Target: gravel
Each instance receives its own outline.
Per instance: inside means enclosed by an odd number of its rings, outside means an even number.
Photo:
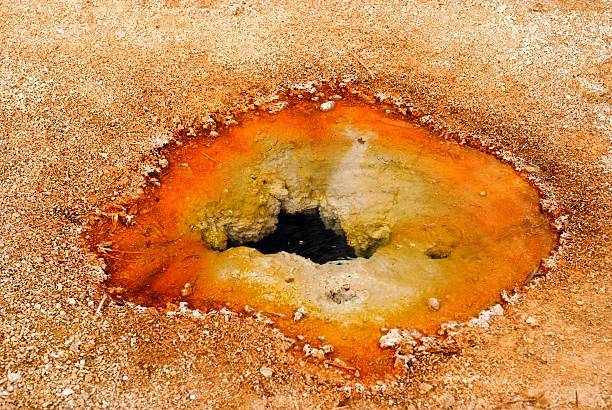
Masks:
[[[611,407],[610,340],[611,209],[610,172],[612,117],[610,90],[612,18],[608,1],[404,2],[301,2],[272,4],[255,0],[236,6],[231,2],[212,3],[188,0],[151,1],[126,7],[122,1],[72,2],[24,0],[0,4],[0,107],[0,407],[164,408],[183,407],[331,408],[335,406],[425,408],[449,405],[483,409],[506,405],[516,398],[529,399],[532,388],[546,406],[593,408]],[[477,136],[501,153],[525,158],[562,207],[571,237],[547,281],[541,282],[486,329],[476,327],[466,334],[461,354],[434,356],[408,373],[377,383],[337,377],[338,370],[305,360],[272,325],[247,317],[167,315],[117,304],[103,293],[104,267],[82,242],[82,218],[110,200],[139,193],[143,166],[158,167],[161,158],[154,149],[170,137],[169,129],[252,98],[265,98],[282,83],[348,77],[360,80],[377,92],[404,97],[432,123]],[[421,382],[436,386],[436,396],[419,394]],[[531,328],[520,313],[539,318],[539,326]],[[274,377],[261,379],[261,366],[274,368]],[[522,339],[528,328],[532,344]]]

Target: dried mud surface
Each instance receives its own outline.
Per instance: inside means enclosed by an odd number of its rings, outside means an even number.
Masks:
[[[529,408],[602,408],[611,405],[610,240],[612,151],[611,61],[612,5],[605,1],[407,2],[219,2],[205,1],[74,2],[30,1],[3,2],[0,6],[0,398],[0,407],[243,408]],[[353,76],[375,91],[405,98],[451,130],[470,133],[530,162],[564,209],[571,237],[550,277],[486,329],[466,333],[462,350],[454,355],[435,355],[391,384],[362,387],[301,363],[276,330],[254,319],[213,313],[201,319],[139,311],[105,300],[99,259],[84,249],[80,236],[81,217],[114,198],[137,191],[145,167],[159,160],[153,150],[167,139],[173,126],[213,111],[228,109],[250,97],[268,95],[282,83]]]

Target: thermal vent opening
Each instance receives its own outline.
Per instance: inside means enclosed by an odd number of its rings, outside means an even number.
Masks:
[[[347,260],[357,258],[354,249],[348,245],[345,235],[326,228],[317,210],[309,212],[292,214],[281,212],[278,216],[278,222],[274,231],[257,242],[237,243],[229,240],[228,247],[244,246],[254,248],[264,254],[275,254],[281,252],[292,253],[307,258],[316,263],[321,264],[333,261]]]
[[[410,363],[413,346],[403,331],[390,333],[381,341],[381,329],[416,329],[434,335],[442,323],[471,318],[498,301],[502,291],[521,285],[556,245],[556,235],[551,231],[548,218],[540,212],[538,192],[510,166],[479,150],[447,141],[404,116],[390,105],[368,106],[348,96],[331,104],[314,101],[307,89],[301,98],[275,101],[286,109],[276,113],[245,113],[237,126],[218,128],[218,138],[185,138],[185,143],[168,148],[169,164],[160,177],[160,186],[148,188],[134,204],[114,203],[91,219],[97,224],[88,233],[110,272],[108,287],[113,296],[145,307],[189,302],[189,308],[206,310],[223,306],[273,315],[273,323],[290,337],[302,335],[312,350],[306,349],[309,359],[337,364],[327,347],[347,366],[387,373],[393,349],[382,351],[380,345],[399,347],[398,364]]]

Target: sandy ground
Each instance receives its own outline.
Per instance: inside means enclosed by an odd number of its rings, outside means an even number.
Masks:
[[[338,405],[359,408],[525,408],[530,406],[561,408],[602,408],[611,405],[611,225],[612,119],[612,4],[596,0],[474,2],[410,1],[353,2],[167,1],[26,1],[0,2],[0,407],[227,408],[330,408]],[[83,248],[79,235],[82,216],[121,194],[134,192],[142,180],[142,165],[155,159],[151,150],[163,141],[175,119],[187,122],[211,110],[226,109],[249,96],[266,95],[282,83],[346,76],[359,78],[373,90],[407,98],[452,130],[473,133],[533,163],[568,215],[568,230],[572,236],[551,278],[487,330],[473,333],[461,354],[437,358],[389,386],[365,387],[313,376],[286,347],[277,331],[254,320],[212,314],[201,320],[137,311],[105,302],[96,316],[103,293],[99,261]],[[262,365],[274,369],[271,378],[260,374]]]

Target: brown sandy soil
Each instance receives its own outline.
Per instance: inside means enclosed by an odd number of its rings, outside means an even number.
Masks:
[[[227,408],[439,408],[602,408],[612,406],[610,280],[612,269],[611,225],[612,119],[612,4],[604,1],[540,1],[472,2],[410,1],[367,2],[153,1],[26,1],[0,3],[0,407]],[[226,109],[250,96],[267,95],[281,83],[353,76],[375,91],[402,96],[452,130],[473,133],[534,164],[567,214],[571,238],[550,278],[486,330],[472,332],[459,355],[436,357],[387,385],[361,388],[353,383],[316,376],[291,353],[279,332],[252,319],[211,314],[200,320],[137,310],[103,302],[102,274],[97,258],[82,247],[80,217],[120,195],[137,192],[144,164],[157,161],[153,149],[166,139],[175,120],[187,123],[209,111]],[[260,374],[262,365],[274,370],[270,378]]]

